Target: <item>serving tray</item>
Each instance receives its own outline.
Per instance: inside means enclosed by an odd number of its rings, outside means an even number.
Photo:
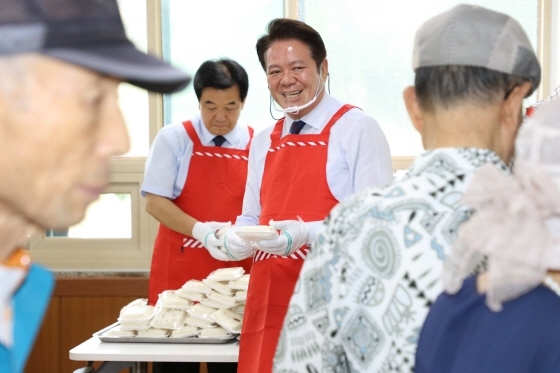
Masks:
[[[134,336],[130,337],[114,336],[105,336],[102,334],[120,325],[120,321],[93,334],[93,336],[99,338],[99,341],[113,343],[161,343],[184,344],[222,344],[237,340],[237,335],[231,335],[225,338],[208,338],[188,337],[180,338],[158,337],[140,337]]]

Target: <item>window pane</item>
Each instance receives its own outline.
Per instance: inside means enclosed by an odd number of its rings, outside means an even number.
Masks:
[[[388,138],[393,156],[407,156],[419,154],[422,150],[420,138],[410,123],[402,97],[402,92],[405,87],[413,84],[414,78],[412,67],[412,49],[415,32],[419,26],[429,18],[462,2],[458,0],[403,1],[323,0],[300,0],[300,18],[320,32],[327,48],[332,95],[342,101],[358,106],[371,115],[379,122]],[[528,35],[536,51],[537,32],[538,0],[497,0],[490,2],[486,0],[472,0],[468,3],[486,7],[508,14],[519,21]],[[535,97],[527,99],[529,103],[534,101]]]
[[[96,239],[111,238],[131,238],[131,195],[126,193],[107,193],[101,195],[99,199],[90,205],[87,210],[84,220],[80,223],[67,229],[55,230],[50,229],[45,232],[45,237],[57,237],[80,238]]]
[[[124,156],[147,156],[149,147],[149,119],[148,94],[146,90],[138,88],[126,83],[122,83],[119,88],[119,102],[128,130],[130,137],[130,151]],[[139,50],[147,52],[147,19],[146,0],[117,0],[127,35]]]
[[[249,77],[249,92],[240,119],[256,129],[272,124],[272,119],[269,113],[269,97],[265,75],[256,55],[255,46],[258,37],[262,35],[269,20],[283,16],[283,0],[248,0],[241,2],[225,0],[192,1],[178,0],[162,0],[163,47],[164,58],[194,75],[199,65],[206,60],[222,57],[233,58],[247,70]],[[165,124],[188,120],[198,112],[198,102],[191,84],[185,91],[171,95],[166,95],[164,100]]]

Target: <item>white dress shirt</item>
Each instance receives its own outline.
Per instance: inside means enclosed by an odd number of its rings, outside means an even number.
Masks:
[[[328,185],[335,198],[340,201],[353,193],[368,187],[385,185],[393,182],[393,176],[390,151],[386,138],[378,123],[371,117],[359,109],[351,109],[340,118],[331,129],[328,148],[326,171]],[[270,136],[275,126],[275,123],[256,134],[250,148],[248,177],[243,204],[242,215],[238,216],[236,226],[257,225],[261,214],[260,191],[266,157],[271,144]],[[306,124],[299,134],[319,134],[333,116],[343,104],[334,98],[325,93],[324,97],[313,111],[301,118]],[[289,129],[294,120],[286,116],[282,132],[282,137],[289,133]]]
[[[177,198],[181,193],[185,183],[193,150],[193,144],[182,123],[177,123],[166,126],[159,131],[151,147],[145,166],[144,182],[140,191],[144,197],[146,192],[172,199]],[[232,131],[225,135],[226,140],[221,146],[225,148],[245,149],[250,139],[248,130],[246,125],[238,122]],[[198,135],[203,146],[214,146],[213,139],[216,135],[211,134],[204,125],[200,113],[190,120],[195,130]]]

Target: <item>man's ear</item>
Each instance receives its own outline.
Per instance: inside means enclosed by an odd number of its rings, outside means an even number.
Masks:
[[[328,60],[325,58],[321,64],[320,70],[321,68],[323,82],[326,82],[328,75],[329,71],[328,70]]]
[[[513,157],[515,140],[520,126],[522,122],[522,103],[525,96],[527,95],[531,88],[531,83],[525,81],[524,83],[514,87],[509,93],[507,97],[503,100],[499,115],[500,125],[500,150],[498,153],[504,162],[509,163]]]
[[[403,92],[403,97],[407,111],[413,125],[418,132],[422,133],[424,126],[424,120],[422,111],[418,102],[414,86],[408,86]]]
[[[516,86],[509,92],[508,96],[504,100],[502,104],[502,108],[501,115],[502,124],[506,126],[510,130],[516,131],[520,124],[519,119],[521,114],[523,100],[530,90],[532,85],[530,82],[525,82],[521,84]]]

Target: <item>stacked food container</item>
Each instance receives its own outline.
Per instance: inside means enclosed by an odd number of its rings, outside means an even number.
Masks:
[[[249,274],[245,274],[242,267],[218,269],[209,274],[205,280],[189,280],[179,289],[165,291],[161,293],[155,306],[149,306],[146,299],[138,299],[123,307],[118,318],[119,323],[99,333],[99,337],[103,341],[117,342],[121,341],[144,342],[154,342],[161,339],[171,343],[171,339],[179,339],[178,343],[196,340],[217,340],[221,341],[235,338],[241,331],[245,303],[249,279]]]

